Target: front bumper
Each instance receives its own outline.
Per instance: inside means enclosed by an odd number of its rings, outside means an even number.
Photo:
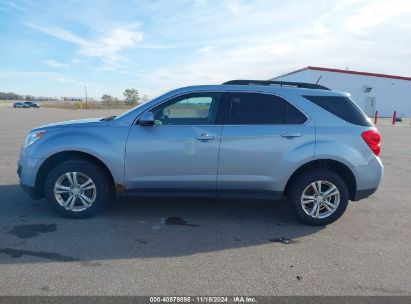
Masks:
[[[23,189],[32,199],[38,199],[42,197],[42,196],[36,188],[36,177],[39,169],[44,159],[39,159],[30,157],[23,149],[20,153],[20,158],[17,165],[17,176],[18,174],[20,184]]]
[[[20,185],[25,192],[29,195],[31,199],[35,199],[33,200],[39,199],[43,197],[37,190],[36,187],[33,187],[25,185],[20,183]]]

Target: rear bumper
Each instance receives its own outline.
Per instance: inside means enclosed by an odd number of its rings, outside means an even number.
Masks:
[[[366,197],[374,193],[380,184],[382,180],[383,176],[384,168],[381,161],[379,157],[373,156],[369,158],[369,159],[367,164],[360,166],[351,167],[352,170],[356,178],[356,185],[360,196],[364,195],[368,192],[371,192]]]
[[[357,190],[355,196],[355,197],[353,201],[358,201],[366,198],[370,196],[374,193],[376,192],[377,188],[371,188],[373,189]]]

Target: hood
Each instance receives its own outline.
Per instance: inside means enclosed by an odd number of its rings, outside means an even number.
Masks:
[[[33,130],[33,131],[38,130],[50,129],[66,127],[79,127],[100,124],[104,123],[105,122],[101,121],[102,117],[98,118],[92,118],[73,120],[65,121],[43,125],[34,129]]]

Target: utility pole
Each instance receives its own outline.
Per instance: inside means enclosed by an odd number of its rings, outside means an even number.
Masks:
[[[88,102],[87,93],[87,86],[85,86],[85,94],[86,100],[85,98],[86,110],[87,108],[87,100]]]

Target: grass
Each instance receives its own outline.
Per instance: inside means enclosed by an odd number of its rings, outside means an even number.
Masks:
[[[86,109],[86,104],[83,102],[64,102],[59,101],[55,102],[44,102],[40,103],[40,107],[51,108],[72,109]],[[121,103],[108,105],[98,102],[92,101],[87,103],[87,109],[129,109],[133,107],[132,105],[126,105]]]
[[[52,101],[40,101],[42,102],[35,102],[41,106],[39,107],[49,108],[72,109],[86,109],[85,102],[74,102]],[[127,105],[123,103],[115,103],[107,105],[100,102],[94,101],[89,101],[87,104],[87,109],[130,109],[136,105]],[[0,105],[12,106],[16,102],[23,102],[26,100],[0,100]]]

